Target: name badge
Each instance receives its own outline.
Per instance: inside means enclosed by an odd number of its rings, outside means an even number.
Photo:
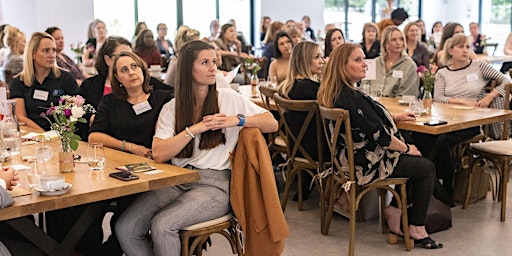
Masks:
[[[401,70],[393,70],[392,77],[395,78],[403,78],[403,71]]]
[[[138,115],[148,111],[152,109],[152,108],[148,101],[146,101],[141,103],[140,103],[133,106],[133,108],[135,112],[136,115]]]
[[[41,100],[43,101],[47,101],[48,99],[49,93],[50,92],[46,91],[35,89],[34,92],[33,99]]]
[[[470,82],[478,80],[478,78],[479,78],[477,73],[472,73],[470,74],[469,74],[466,76],[467,82]]]

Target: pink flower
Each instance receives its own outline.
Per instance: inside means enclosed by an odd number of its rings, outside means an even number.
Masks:
[[[72,114],[72,113],[71,109],[66,109],[64,110],[64,114],[66,117],[70,117]]]
[[[82,96],[78,95],[75,96],[76,103],[77,105],[82,106],[84,104],[85,100]]]

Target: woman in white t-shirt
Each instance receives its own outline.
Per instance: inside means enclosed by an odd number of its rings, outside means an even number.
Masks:
[[[123,251],[128,255],[180,255],[181,247],[178,231],[183,227],[220,217],[230,210],[229,195],[229,182],[231,174],[230,155],[237,143],[239,132],[242,127],[257,127],[263,132],[275,132],[278,128],[278,124],[271,113],[249,101],[231,89],[216,89],[215,78],[217,64],[215,50],[207,43],[195,40],[185,44],[181,49],[178,61],[175,98],[165,105],[160,113],[153,144],[153,158],[160,163],[170,161],[175,165],[197,170],[201,177],[200,181],[151,191],[139,196],[120,217],[116,225],[116,232]],[[152,246],[146,239],[151,229]]]

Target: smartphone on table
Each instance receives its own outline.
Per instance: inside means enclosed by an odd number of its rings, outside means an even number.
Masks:
[[[119,171],[121,172],[114,172],[109,174],[109,176],[120,180],[126,181],[138,179],[140,178],[136,175],[129,172],[123,171]]]
[[[424,122],[424,125],[430,126],[434,126],[447,124],[447,121],[439,120],[432,120]]]

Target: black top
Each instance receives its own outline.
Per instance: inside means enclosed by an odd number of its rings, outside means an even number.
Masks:
[[[136,144],[145,146],[147,148],[151,148],[156,123],[160,112],[164,104],[168,102],[173,98],[169,91],[164,91],[159,90],[151,92],[148,101],[152,109],[136,115],[132,104],[125,100],[121,100],[117,98],[112,94],[105,95],[98,106],[95,118],[89,132],[99,132],[107,134],[119,140],[125,140]]]
[[[309,34],[309,38],[313,41],[316,42],[316,38],[315,35],[314,30],[309,27],[305,29],[305,33],[308,34]]]
[[[288,94],[288,98],[294,100],[317,100],[317,94],[320,84],[309,79],[296,79],[292,89]],[[315,118],[313,118],[305,133],[302,143],[303,148],[309,153],[314,160],[318,160],[318,151],[315,122]],[[304,112],[296,112],[292,111],[285,114],[285,119],[293,133],[297,136],[308,114]],[[326,143],[323,143],[323,161],[330,161],[330,153]],[[294,147],[294,143],[290,141],[288,145],[290,149]],[[303,157],[302,153],[298,151],[296,156]],[[323,139],[323,130],[321,134]]]
[[[61,76],[57,78],[51,71],[41,85],[35,78],[31,87],[26,86],[20,79],[19,77],[14,78],[10,86],[10,99],[20,98],[24,100],[27,117],[33,121],[46,131],[50,130],[50,123],[44,118],[40,116],[41,113],[46,111],[51,105],[51,103],[58,106],[58,100],[61,95],[76,95],[78,91],[78,86],[73,75],[66,71],[61,70]],[[40,99],[34,99],[34,94],[35,90],[47,92],[49,93],[45,100],[40,97]]]
[[[478,34],[476,38],[472,43],[474,51],[477,54],[483,54],[485,46],[485,44],[482,44],[482,40],[481,39],[482,35],[480,34]]]
[[[374,41],[369,51],[366,50],[365,43],[363,42],[360,43],[361,48],[362,48],[364,53],[366,57],[366,59],[373,59],[380,56],[380,52],[381,44],[379,40],[375,40],[377,41]]]

